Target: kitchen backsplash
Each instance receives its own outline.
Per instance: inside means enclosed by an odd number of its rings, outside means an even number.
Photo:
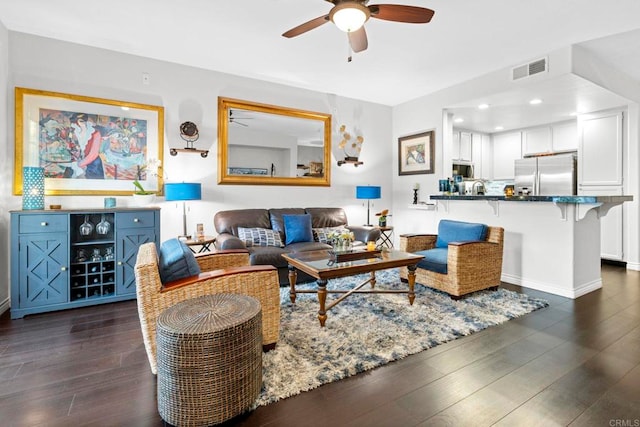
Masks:
[[[489,181],[485,182],[485,195],[504,195],[504,187],[507,185],[513,185],[515,180],[496,180],[494,181]]]

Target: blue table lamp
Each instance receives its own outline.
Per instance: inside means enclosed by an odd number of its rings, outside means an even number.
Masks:
[[[364,226],[372,226],[370,223],[370,199],[381,199],[381,187],[377,186],[356,186],[356,199],[367,199],[367,222]]]
[[[187,235],[186,204],[185,202],[191,200],[201,200],[201,183],[165,183],[165,201],[183,201],[183,233],[180,237],[188,239],[192,236]]]

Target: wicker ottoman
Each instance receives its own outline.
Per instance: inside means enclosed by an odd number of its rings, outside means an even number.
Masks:
[[[217,294],[187,300],[165,310],[158,318],[157,331],[157,388],[158,410],[161,416],[167,423],[178,426],[204,426],[223,422],[247,410],[257,398],[262,384],[262,341],[261,308],[258,300],[250,296],[231,294]]]

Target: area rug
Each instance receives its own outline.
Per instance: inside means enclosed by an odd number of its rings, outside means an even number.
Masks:
[[[281,333],[276,349],[263,355],[263,388],[253,407],[262,406],[385,364],[518,317],[549,305],[546,301],[503,289],[475,293],[462,300],[454,301],[448,295],[417,284],[415,304],[410,306],[406,294],[353,294],[329,311],[325,329],[320,327],[317,319],[318,303],[316,294],[298,294],[295,305],[290,302],[287,288],[281,288]],[[397,269],[376,272],[376,289],[407,289],[407,284],[401,283]],[[329,280],[327,289],[349,289],[365,280],[368,275]],[[315,284],[304,284],[298,288],[315,288]],[[340,295],[329,294],[327,303]]]

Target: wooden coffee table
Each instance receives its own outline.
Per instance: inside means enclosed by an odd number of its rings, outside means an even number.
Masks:
[[[327,317],[327,311],[339,303],[353,293],[408,293],[409,304],[413,304],[415,297],[414,289],[416,265],[424,256],[393,250],[378,252],[374,257],[343,262],[335,262],[329,250],[304,252],[283,254],[289,265],[290,298],[293,304],[298,293],[317,293],[319,304],[318,318],[321,327],[324,327]],[[383,290],[375,289],[375,271],[408,266],[408,290]],[[326,287],[328,279],[355,275],[362,273],[370,273],[370,278],[350,290],[327,290]],[[317,289],[307,290],[296,290],[297,270],[303,271],[316,279]],[[343,294],[326,306],[327,293]],[[368,283],[372,284],[370,289],[360,289]]]

